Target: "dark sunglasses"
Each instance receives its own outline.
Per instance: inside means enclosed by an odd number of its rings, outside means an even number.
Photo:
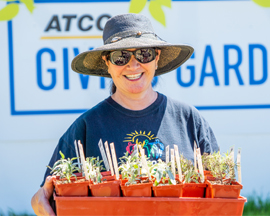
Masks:
[[[141,63],[148,63],[154,60],[157,54],[156,50],[153,48],[143,48],[133,51],[123,50],[119,50],[113,51],[108,54],[109,58],[112,64],[119,66],[123,66],[127,64],[130,60],[132,55],[134,55],[135,59]]]

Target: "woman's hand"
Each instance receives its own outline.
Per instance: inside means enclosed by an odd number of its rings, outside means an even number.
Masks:
[[[53,193],[53,188],[54,190],[53,183],[53,179],[56,178],[52,176],[48,176],[46,179],[45,183],[37,192],[32,198],[31,203],[33,209],[36,215],[41,216],[46,215],[55,216],[55,214],[53,210],[50,205],[49,200]]]

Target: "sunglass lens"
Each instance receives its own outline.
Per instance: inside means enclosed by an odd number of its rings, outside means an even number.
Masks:
[[[147,63],[151,62],[154,58],[155,57],[155,53],[153,49],[138,49],[140,50],[136,50],[136,58],[139,62],[143,63]]]
[[[122,52],[120,49],[119,51],[115,51],[110,54],[111,58],[111,62],[114,63],[114,64],[119,66],[124,65],[128,63],[131,57],[131,55],[129,51],[122,50]]]

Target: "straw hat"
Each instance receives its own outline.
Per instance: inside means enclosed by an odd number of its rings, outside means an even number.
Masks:
[[[103,37],[104,45],[95,49],[81,53],[74,58],[72,62],[72,69],[76,72],[88,75],[107,77],[111,77],[107,71],[107,67],[102,57],[102,53],[105,51],[119,50],[135,48],[153,48],[153,47],[161,49],[161,54],[158,63],[158,67],[155,73],[155,76],[163,74],[173,70],[177,68],[190,58],[194,50],[191,46],[180,44],[170,44],[159,38],[155,33],[149,19],[143,15],[135,14],[123,14],[112,17],[108,20],[104,28]]]

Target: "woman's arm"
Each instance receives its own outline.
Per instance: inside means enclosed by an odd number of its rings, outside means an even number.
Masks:
[[[53,193],[53,188],[54,190],[53,183],[53,179],[56,178],[52,176],[48,176],[46,179],[45,183],[35,194],[32,198],[31,203],[33,209],[36,215],[41,216],[46,215],[55,216],[55,214],[53,210],[50,205],[49,200]]]

